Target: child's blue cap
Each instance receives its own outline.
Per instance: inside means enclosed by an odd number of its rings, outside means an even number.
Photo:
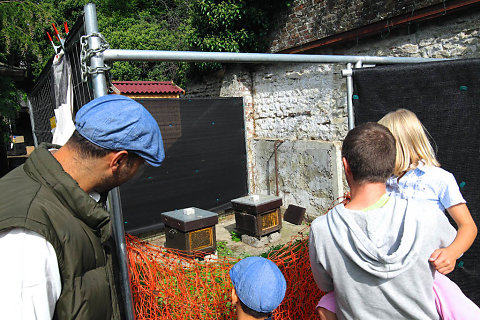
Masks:
[[[130,151],[140,156],[147,162],[153,166],[159,166],[165,157],[162,138],[157,122],[153,117],[142,105],[130,98],[120,95],[106,95],[95,99],[86,104],[77,112],[76,117],[75,126],[78,132],[88,140],[96,145],[109,150],[125,150]]]
[[[286,290],[286,282],[282,273],[275,263],[267,259],[260,257],[248,257],[235,264],[230,270],[230,277],[236,292],[240,300],[248,307],[258,312],[269,313],[278,307],[284,298]]]

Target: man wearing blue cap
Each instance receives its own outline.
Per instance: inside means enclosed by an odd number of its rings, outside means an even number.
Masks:
[[[248,320],[265,319],[271,316],[271,314],[280,304],[285,296],[286,288],[286,282],[282,273],[276,265],[270,260],[260,257],[249,257],[240,261],[233,266],[230,271],[230,277],[234,287],[232,290],[232,304],[236,306],[238,320]]]
[[[156,121],[144,107],[130,98],[118,95],[108,95],[96,99],[82,107],[76,114],[76,130],[66,144],[61,147],[42,143],[23,165],[0,179],[0,193],[2,197],[0,204],[0,250],[2,257],[0,268],[0,282],[2,286],[0,293],[0,319],[120,319],[118,286],[114,276],[116,271],[110,215],[98,201],[100,195],[131,179],[145,162],[158,167],[164,159],[162,138]]]

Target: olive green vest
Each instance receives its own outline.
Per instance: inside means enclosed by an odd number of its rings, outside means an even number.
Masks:
[[[65,171],[47,149],[58,146],[42,144],[31,155],[24,165],[15,169],[0,180],[0,230],[16,227],[28,229],[43,235],[54,248],[57,256],[62,284],[62,291],[55,308],[54,319],[83,319],[88,320],[121,319],[114,278],[113,249],[109,214],[102,206],[89,197]]]

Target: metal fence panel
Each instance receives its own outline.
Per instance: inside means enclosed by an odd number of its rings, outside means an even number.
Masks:
[[[53,83],[58,80],[53,78],[52,67],[53,57],[52,57],[39,77],[34,87],[28,96],[32,106],[34,126],[34,133],[39,143],[44,142],[51,142],[53,137],[51,130],[52,130],[50,120],[54,115],[54,109],[59,106],[57,101],[59,97],[55,97],[54,85],[63,86],[67,86],[66,79],[62,79],[66,83]],[[81,77],[81,63],[80,59],[81,45],[81,38],[85,32],[83,17],[76,22],[65,41],[65,55],[71,66],[71,79],[73,90],[73,106],[74,114],[82,106],[93,99],[93,90],[90,82],[82,82]]]

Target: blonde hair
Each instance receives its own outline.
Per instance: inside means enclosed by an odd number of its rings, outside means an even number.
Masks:
[[[435,166],[439,167],[440,165],[436,158],[435,153],[427,137],[428,132],[414,113],[406,109],[400,109],[389,113],[377,122],[388,128],[396,139],[396,159],[394,173],[396,176],[400,176],[408,170],[416,168],[421,159],[425,165]]]

